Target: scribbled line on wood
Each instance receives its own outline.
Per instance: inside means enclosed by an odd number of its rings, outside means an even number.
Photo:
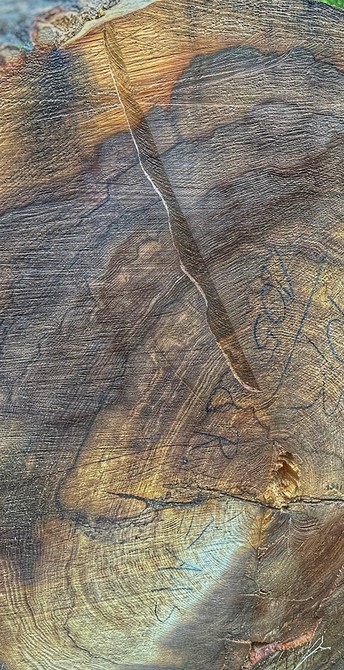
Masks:
[[[276,332],[277,327],[283,324],[296,298],[292,280],[279,251],[274,246],[266,263],[262,264],[261,275],[264,282],[260,290],[261,311],[256,318],[253,325],[253,335],[255,344],[258,350],[265,351],[269,346],[270,342],[274,343],[267,364],[272,363],[275,356],[281,345]],[[308,342],[320,356],[327,366],[330,372],[334,370],[333,364],[328,360],[328,356],[320,349],[318,344],[303,331],[311,309],[313,300],[321,281],[321,276],[327,260],[327,255],[325,254],[320,258],[315,279],[304,308],[291,348],[284,365],[278,383],[270,397],[275,396],[281,387],[290,368],[295,351],[302,338]],[[344,333],[344,310],[331,295],[327,295],[327,301],[337,312],[337,316],[330,318],[325,325],[326,340],[331,354],[337,363],[344,364],[344,359],[338,352],[337,347],[333,340],[332,329],[339,325]],[[289,406],[291,410],[303,410],[310,409],[321,399],[323,411],[327,416],[331,416],[338,410],[343,394],[342,387],[332,410],[328,410],[326,398],[328,394],[327,386],[331,381],[330,376],[326,376],[315,396],[309,403]],[[285,284],[278,281],[274,282],[270,272],[269,265],[273,254],[277,258],[283,273]],[[267,305],[266,297],[274,293],[277,298],[274,302],[275,312]],[[261,326],[265,326],[264,339],[261,339]]]

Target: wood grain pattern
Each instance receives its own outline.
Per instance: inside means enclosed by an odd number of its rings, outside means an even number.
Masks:
[[[343,669],[342,616],[344,594],[343,371],[344,358],[343,193],[344,96],[341,10],[303,0],[250,2],[159,0],[118,17],[107,11],[90,22],[79,19],[72,35],[68,7],[36,21],[31,52],[25,54],[4,48],[1,68],[0,273],[1,346],[0,413],[0,665],[5,670],[334,670]],[[46,38],[59,29],[59,45]]]

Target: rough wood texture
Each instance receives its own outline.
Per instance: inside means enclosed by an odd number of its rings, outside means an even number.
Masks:
[[[344,311],[343,234],[344,52],[342,38],[344,15],[340,10],[302,0],[198,0],[99,3],[94,14],[85,2],[38,17],[31,31],[32,47],[27,53],[5,44],[1,66],[0,275],[1,342],[0,559],[0,668],[11,670],[343,670],[344,543],[343,420]]]

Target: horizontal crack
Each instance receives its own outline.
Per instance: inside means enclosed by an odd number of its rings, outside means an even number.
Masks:
[[[290,505],[299,503],[306,504],[316,504],[316,505],[325,503],[344,505],[344,499],[340,498],[332,498],[328,497],[326,498],[318,497],[320,498],[314,497],[296,497],[287,504]]]

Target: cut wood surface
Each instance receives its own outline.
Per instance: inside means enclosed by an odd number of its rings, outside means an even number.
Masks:
[[[0,62],[0,330],[1,352],[0,383],[0,669],[13,670],[343,670],[344,546],[344,275],[343,271],[344,13],[339,9],[303,0],[237,0],[81,2],[50,9],[30,3],[21,32],[8,7]]]

